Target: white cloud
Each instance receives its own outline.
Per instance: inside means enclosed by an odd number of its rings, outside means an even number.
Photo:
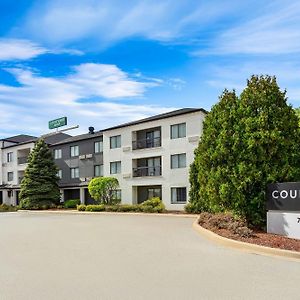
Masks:
[[[101,129],[112,125],[137,119],[173,109],[168,107],[152,105],[146,105],[137,103],[138,99],[143,95],[148,87],[157,85],[157,82],[142,82],[134,80],[126,73],[114,65],[92,64],[83,64],[75,67],[73,73],[62,78],[43,77],[33,73],[31,70],[17,68],[11,69],[5,69],[14,75],[20,86],[0,85],[0,109],[1,113],[0,126],[3,135],[9,135],[21,132],[35,134],[39,134],[47,132],[47,121],[54,118],[65,115],[69,117],[69,124],[80,124],[81,128],[73,133],[79,133],[86,132],[88,126],[93,126],[97,129]],[[135,104],[121,103],[121,98],[136,98]],[[116,99],[119,101],[115,103],[108,99]],[[89,99],[89,103],[84,99],[94,98],[94,102]]]
[[[237,24],[231,24],[229,28],[218,34],[214,40],[210,42],[210,48],[194,52],[194,54],[199,55],[216,54],[220,55],[235,54],[252,54],[256,55],[261,54],[265,55],[269,54],[273,55],[282,54],[300,53],[300,3],[293,1],[286,2],[278,1],[273,2],[262,6],[259,11],[260,13],[254,17],[252,16],[245,16],[246,21],[240,22]]]
[[[193,37],[206,26],[210,24],[214,24],[217,20],[224,18],[229,13],[233,14],[239,12],[240,8],[243,7],[243,3],[236,1],[221,3],[217,0],[207,1],[176,1],[166,0],[158,2],[154,0],[129,0],[125,1],[113,0],[105,0],[101,1],[89,0],[81,1],[77,0],[69,1],[50,0],[36,6],[28,14],[25,22],[21,28],[17,28],[15,31],[27,34],[36,39],[53,45],[60,44],[67,44],[82,40],[88,41],[93,40],[93,46],[101,48],[126,38],[139,37],[165,42],[170,41],[181,41]]]
[[[300,67],[299,61],[291,59],[291,62],[287,59],[280,62],[280,63],[271,59],[268,60],[264,59],[253,58],[246,61],[246,62],[233,59],[226,63],[216,64],[208,69],[209,77],[206,82],[210,86],[219,89],[220,94],[225,88],[230,89],[235,89],[239,94],[246,86],[246,80],[252,75],[265,75],[276,76],[278,84],[282,90],[287,89],[287,95],[290,103],[298,107],[300,104],[300,91],[299,87],[300,75],[299,71]]]
[[[48,50],[42,47],[37,44],[27,40],[17,39],[0,39],[0,61],[19,60],[25,60],[30,59],[39,55],[44,54],[48,52]]]

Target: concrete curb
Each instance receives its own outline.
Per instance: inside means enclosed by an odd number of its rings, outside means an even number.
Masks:
[[[300,252],[293,251],[273,248],[244,242],[238,241],[223,237],[211,231],[204,228],[198,224],[198,218],[193,224],[193,228],[199,233],[206,238],[219,244],[224,246],[254,254],[270,256],[275,257],[280,257],[291,260],[295,261],[300,262]]]
[[[61,210],[63,211],[55,210],[26,210],[19,210],[16,212],[25,213],[46,214],[70,214],[91,215],[127,215],[148,216],[153,216],[174,217],[179,217],[192,218],[194,219],[198,217],[198,215],[183,214],[167,213],[152,213],[132,212],[104,212],[106,211],[98,212],[81,211],[73,210]]]

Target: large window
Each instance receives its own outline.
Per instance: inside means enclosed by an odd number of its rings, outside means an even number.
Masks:
[[[79,147],[77,144],[76,146],[72,146],[70,147],[71,157],[74,157],[79,156]]]
[[[61,159],[62,157],[62,149],[55,149],[54,152],[54,158],[57,159]]]
[[[172,204],[181,203],[186,203],[187,199],[187,194],[186,187],[177,187],[175,188],[171,188],[171,202]]]
[[[13,174],[14,176],[13,172],[8,172],[7,175],[7,180],[10,181],[8,182],[13,181],[13,176],[14,178]]]
[[[61,180],[62,178],[62,170],[58,170],[57,175]]]
[[[103,176],[103,165],[95,165],[94,168],[94,176],[97,177]]]
[[[102,141],[98,141],[94,143],[94,151],[95,153],[99,153],[103,152],[103,143]]]
[[[70,169],[71,171],[71,178],[75,179],[73,178],[79,178],[79,169],[77,166],[76,168],[72,168]]]
[[[117,174],[121,173],[121,161],[117,161],[115,162],[111,162],[110,165],[110,174]]]
[[[171,139],[174,139],[186,137],[186,123],[181,123],[179,124],[171,125]]]
[[[147,198],[150,199],[154,197],[159,197],[161,200],[161,188],[148,188],[147,191]]]
[[[7,152],[7,162],[12,162],[13,160],[13,152],[9,152],[8,154]]]
[[[121,135],[116,135],[118,136],[114,136],[110,137],[110,148],[112,149],[116,148],[120,148],[121,146]]]
[[[119,189],[115,190],[112,192],[112,195],[113,199],[121,201],[121,190]]]
[[[184,153],[180,154],[171,155],[171,167],[172,169],[181,168],[185,168],[186,166],[186,154]]]

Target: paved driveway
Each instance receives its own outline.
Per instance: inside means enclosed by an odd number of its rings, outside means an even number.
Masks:
[[[44,300],[51,299],[121,299],[163,299],[300,299],[300,263],[286,260],[249,254],[221,247],[207,241],[191,228],[193,219],[188,218],[157,216],[90,214],[23,213],[0,213],[0,299]]]

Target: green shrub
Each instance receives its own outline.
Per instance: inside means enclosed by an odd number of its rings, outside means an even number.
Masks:
[[[202,212],[202,207],[200,203],[198,202],[190,202],[186,204],[184,208],[187,213],[198,213]]]
[[[0,212],[6,212],[17,211],[18,209],[18,207],[17,206],[13,206],[5,204],[1,204],[0,207]]]
[[[92,198],[96,200],[98,203],[112,205],[120,203],[120,199],[116,199],[116,191],[119,186],[119,182],[118,182],[117,178],[111,177],[96,177],[90,181],[88,186],[88,190]]]
[[[118,211],[121,212],[135,212],[139,211],[139,206],[137,205],[124,204],[122,205],[118,205]]]
[[[139,204],[139,207],[142,212],[151,213],[160,213],[164,211],[165,211],[165,206],[162,201],[159,197],[154,197],[150,199],[143,202],[144,203]]]
[[[82,204],[78,205],[77,206],[77,210],[80,211],[86,211],[86,205]]]
[[[87,205],[85,211],[86,211],[96,212],[105,211],[105,206],[102,204],[98,205]]]
[[[43,200],[33,201],[30,199],[23,199],[20,203],[19,207],[20,209],[31,210],[44,210],[56,208],[56,205],[52,202],[48,200]]]
[[[105,211],[110,212],[118,212],[119,210],[119,205],[106,205],[105,207]]]
[[[71,199],[73,200],[68,200],[64,202],[64,208],[76,208],[78,204],[79,206],[80,204],[80,200],[78,199]]]

